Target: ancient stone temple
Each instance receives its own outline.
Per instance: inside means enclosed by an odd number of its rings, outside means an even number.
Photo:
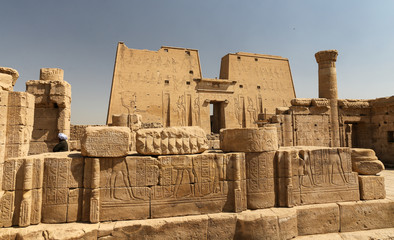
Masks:
[[[163,48],[157,52],[130,50],[119,44],[112,89],[110,108],[110,126],[85,126],[74,132],[74,140],[79,142],[78,151],[50,153],[50,147],[59,131],[68,133],[71,95],[70,85],[64,81],[62,69],[41,69],[41,80],[27,81],[27,92],[13,92],[12,87],[18,76],[17,70],[0,67],[0,239],[289,239],[318,234],[350,239],[360,237],[380,238],[383,230],[388,239],[394,237],[394,201],[386,198],[385,179],[380,174],[385,168],[379,156],[392,157],[390,147],[392,143],[392,98],[372,100],[344,100],[337,97],[335,66],[337,51],[333,50],[319,52],[315,55],[319,66],[319,98],[311,99],[294,98],[294,90],[287,60],[273,56],[238,53],[225,56],[222,60],[221,79],[203,80],[199,71],[197,51],[189,49]],[[218,144],[213,150],[209,143],[206,128],[220,130]],[[142,90],[138,92],[117,92],[127,87],[133,79]],[[174,99],[183,101],[185,114],[174,113]],[[274,88],[283,88],[291,97],[279,94],[274,98],[268,98]],[[212,102],[220,109],[210,122],[208,107]],[[267,109],[266,119],[253,117]],[[162,85],[163,76],[171,85],[167,89]],[[193,89],[178,85],[184,80]],[[138,64],[137,68],[128,66],[129,61]],[[263,79],[262,83],[252,80],[256,76]],[[151,92],[159,98],[143,95]],[[261,88],[251,89],[254,83]],[[225,125],[214,125],[217,120]],[[249,98],[252,108],[247,109]],[[367,145],[377,147],[376,152]],[[317,239],[323,236],[309,236]],[[168,107],[165,113],[162,106]]]
[[[244,127],[257,127],[258,115],[263,113],[274,114],[277,106],[289,106],[290,99],[295,98],[295,93],[288,59],[276,56],[246,53],[242,52],[227,55],[222,58],[219,79],[208,79],[202,77],[198,51],[193,49],[167,47],[163,47],[157,51],[129,49],[124,43],[120,42],[117,49],[116,58],[107,118],[107,123],[111,124],[113,115],[140,113],[145,122],[161,123],[163,127],[176,126],[200,126],[208,133],[212,132],[218,133],[221,128]],[[213,108],[213,116],[210,115],[210,108]]]

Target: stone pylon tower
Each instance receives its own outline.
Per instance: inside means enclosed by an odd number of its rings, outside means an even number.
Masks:
[[[330,100],[331,116],[331,147],[339,147],[340,145],[338,113],[338,103],[337,105],[338,97],[337,84],[336,67],[335,63],[338,55],[338,50],[326,50],[324,51],[320,51],[315,54],[315,57],[319,67],[319,98],[326,98]]]

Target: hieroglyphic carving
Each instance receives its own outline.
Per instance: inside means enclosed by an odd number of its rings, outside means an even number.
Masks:
[[[99,222],[99,199],[100,175],[100,159],[96,158],[92,160],[92,178],[91,183],[92,191],[90,203],[90,222],[95,223]]]
[[[262,128],[236,128],[230,129],[230,128],[222,130],[220,134],[220,138],[221,150],[229,152],[255,152],[272,151],[278,149],[278,145],[277,130],[275,127],[271,127],[267,126]]]
[[[270,152],[256,153],[245,153],[246,169],[247,197],[248,205],[248,209],[257,209],[271,207],[275,205],[274,173],[274,160],[276,151],[268,151]]]
[[[120,93],[122,106],[126,108],[128,112],[129,115],[135,113],[137,109],[137,107],[136,102],[137,104],[136,92],[124,91]]]
[[[282,200],[279,200],[281,206],[292,205],[297,205],[317,203],[326,203],[340,201],[344,201],[359,200],[359,194],[358,183],[356,173],[352,173],[350,158],[350,150],[346,148],[303,147],[295,147],[293,148],[281,148],[278,155],[279,183],[279,189]],[[286,197],[292,199],[293,203],[287,203],[282,199]],[[287,185],[291,185],[291,192],[286,191]]]
[[[197,97],[194,99],[193,112],[193,125],[195,126],[199,126],[201,125],[200,116],[200,102],[199,97]]]
[[[137,131],[136,142],[136,149],[138,153],[145,155],[179,154],[188,154],[201,153],[207,149],[207,140],[205,132],[199,127],[194,126],[192,127],[176,127],[164,128],[146,129],[142,129]]]
[[[33,224],[39,224],[41,221],[41,216],[42,198],[42,190],[41,188],[39,189],[33,189],[32,192],[32,201],[31,212],[30,223]]]
[[[248,97],[248,105],[247,110],[249,113],[249,118],[250,124],[255,124],[257,120],[257,112],[252,99],[251,97]]]
[[[183,95],[182,95],[178,97],[176,108],[177,112],[177,116],[178,126],[183,126],[187,125],[185,123],[186,111],[185,100]]]
[[[241,106],[239,101],[238,98],[234,98],[234,110],[235,118],[236,118],[238,123],[241,128],[242,126],[242,110],[243,110],[242,106]]]
[[[91,127],[86,128],[84,136],[81,141],[81,153],[83,156],[98,157],[117,157],[126,156],[128,152],[129,147],[130,135],[130,128],[126,127]]]
[[[12,220],[14,209],[14,201],[15,193],[14,191],[10,191],[4,193],[0,200],[0,227],[10,227],[12,224]]]

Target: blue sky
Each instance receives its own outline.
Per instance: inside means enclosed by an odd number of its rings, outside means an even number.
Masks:
[[[227,54],[240,51],[264,54],[278,55],[289,59],[297,97],[318,97],[318,71],[314,55],[317,51],[336,48],[339,52],[337,63],[337,73],[339,93],[339,98],[360,98],[365,99],[392,96],[394,92],[394,1],[362,1],[348,0],[318,1],[314,0],[254,1],[218,0],[202,1],[180,0],[159,1],[107,0],[70,0],[66,1],[42,0],[1,1],[0,66],[9,67],[18,70],[20,77],[14,89],[16,91],[25,91],[25,81],[39,79],[39,69],[45,67],[58,67],[65,70],[65,78],[72,86],[72,124],[105,124],[112,78],[117,43],[122,40],[130,48],[156,50],[162,45],[199,49],[203,76],[210,78],[218,77],[221,57]]]

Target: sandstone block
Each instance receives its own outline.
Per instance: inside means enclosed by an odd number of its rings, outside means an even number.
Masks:
[[[60,81],[63,80],[64,72],[64,70],[59,68],[41,68],[40,71],[40,80],[56,80]]]
[[[26,144],[28,145],[31,138],[33,128],[31,127],[26,126],[22,125],[9,125],[7,128],[7,144]]]
[[[71,98],[70,96],[58,95],[50,95],[49,98],[50,101],[57,104],[59,108],[70,108],[71,106]]]
[[[11,91],[13,90],[13,86],[14,86],[19,76],[18,72],[14,69],[5,67],[0,67],[0,90]]]
[[[8,110],[8,125],[16,125],[33,126],[34,118],[34,108],[18,107],[9,107]]]
[[[11,107],[24,107],[32,109],[34,109],[34,105],[35,99],[34,95],[31,94],[27,92],[9,92],[8,99],[8,106]]]
[[[297,212],[296,208],[271,208],[271,209],[277,217],[278,218],[279,230],[279,239],[290,239],[294,238],[298,236],[297,221]]]
[[[204,131],[199,127],[170,127],[168,128],[142,129],[137,131],[136,140],[136,149],[138,153],[145,155],[156,155],[179,154],[192,154],[204,152],[208,148],[206,135]]]
[[[29,144],[27,143],[17,144],[11,143],[6,145],[6,149],[5,154],[6,158],[10,158],[27,156],[28,154],[29,148]]]
[[[247,191],[247,205],[248,209],[259,209],[271,207],[275,206],[275,198],[274,175],[274,165],[275,155],[276,151],[269,151],[271,152],[253,153],[245,153],[246,169]]]
[[[351,165],[350,152],[349,148],[306,147],[284,147],[280,148],[276,155],[277,159],[277,172],[278,200],[279,206],[291,206],[307,204],[330,203],[334,203],[340,201],[352,201],[359,200],[359,188],[358,184],[357,173],[352,172]]]
[[[312,99],[308,98],[296,98],[291,100],[291,105],[294,106],[310,106],[312,101]]]
[[[394,201],[390,200],[373,200],[369,201],[349,202],[339,203],[340,211],[340,215],[341,221],[340,232],[348,232],[384,228],[390,228],[394,227]]]
[[[186,216],[184,217],[177,217],[166,219],[151,219],[143,221],[139,220],[131,222],[118,222],[114,227],[112,235],[115,239],[150,239],[154,240],[169,239],[207,239],[207,234],[208,216]]]
[[[277,217],[270,209],[264,209],[266,210],[246,211],[238,214],[237,219],[235,239],[279,239],[279,225]]]
[[[314,205],[300,206],[296,208],[297,214],[297,221],[298,233],[300,236],[305,235],[315,234],[332,233],[340,231],[340,214],[338,205],[334,203],[329,204],[322,204]]]
[[[374,160],[372,161],[367,161],[353,162],[352,165],[353,167],[353,171],[357,172],[362,175],[375,175],[379,173],[385,169],[383,163],[379,160]]]
[[[96,157],[119,157],[126,156],[128,152],[129,146],[130,133],[130,129],[125,127],[87,127],[84,136],[81,141],[81,152],[83,156]]]
[[[67,96],[71,97],[71,86],[68,82],[64,81],[51,81],[50,83],[50,87],[49,94],[52,95],[56,95]]]
[[[384,177],[382,176],[366,176],[358,175],[360,190],[360,199],[363,200],[384,199],[386,196]]]
[[[278,150],[278,144],[277,129],[274,127],[264,127],[262,128],[243,128],[225,129],[221,130],[220,135],[220,143],[222,151],[231,152],[260,152]]]
[[[236,214],[228,213],[220,213],[216,214],[208,214],[208,220],[207,239],[218,240],[227,239],[229,240],[234,238],[236,228],[237,216]]]

